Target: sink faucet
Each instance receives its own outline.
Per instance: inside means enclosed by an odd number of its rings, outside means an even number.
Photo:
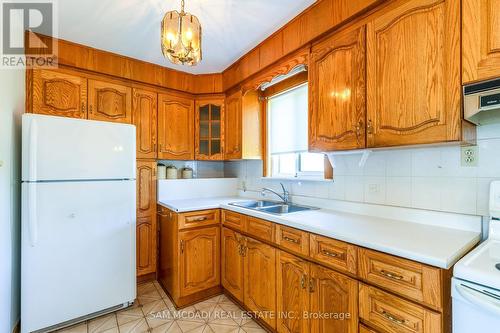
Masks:
[[[281,194],[270,188],[263,188],[261,191],[261,195],[265,195],[266,192],[270,192],[274,194],[280,198],[283,202],[284,204],[288,204],[290,203],[289,196],[289,192],[288,192],[283,184],[284,183],[280,183],[281,187],[282,187],[283,193]]]

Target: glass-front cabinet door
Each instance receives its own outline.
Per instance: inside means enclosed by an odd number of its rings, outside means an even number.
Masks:
[[[223,160],[224,134],[224,98],[219,99],[196,100],[196,137],[195,152],[197,160]]]

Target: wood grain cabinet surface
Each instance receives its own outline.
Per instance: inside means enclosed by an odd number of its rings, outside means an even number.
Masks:
[[[133,123],[136,127],[136,158],[141,159],[156,159],[157,155],[157,92],[133,88],[133,110],[132,115]]]
[[[460,68],[460,0],[415,0],[413,1],[396,1],[378,11],[367,25],[367,135],[368,147],[383,147],[403,145],[434,143],[461,140],[461,91]]]
[[[88,109],[88,119],[95,120],[115,122],[126,123],[132,123],[132,88],[128,86],[112,82],[89,79],[88,82]]]
[[[227,228],[222,228],[221,245],[221,278],[222,286],[234,296],[238,301],[243,303],[244,299],[244,259],[242,251],[244,244],[244,237],[239,233]]]
[[[32,84],[32,97],[27,93],[26,99],[31,99],[32,109],[27,111],[32,113],[85,119],[87,116],[87,78],[68,71],[37,69],[32,70],[32,79],[30,84],[28,79],[28,85]]]
[[[442,314],[429,310],[426,308],[387,293],[376,288],[365,284],[360,284],[359,291],[359,312],[361,320],[371,326],[375,327],[378,331],[390,333],[438,333],[443,332],[442,319]]]
[[[310,306],[309,279],[309,263],[306,261],[284,251],[277,251],[277,281],[276,285],[277,297],[277,310],[279,315],[277,321],[277,331],[280,333],[306,333],[310,332],[310,323],[306,316],[304,316],[304,312],[309,310]]]
[[[350,273],[356,276],[357,270],[357,247],[353,245],[326,237],[313,234],[310,234],[310,255],[314,260],[334,269]]]
[[[220,228],[216,226],[193,230],[183,231],[179,232],[180,259],[179,257],[180,265],[180,297],[187,296],[220,285]]]
[[[228,160],[231,159],[238,159],[242,158],[242,120],[242,94],[240,89],[238,91],[226,97],[225,102],[225,146],[224,159]]]
[[[500,74],[500,0],[462,0],[462,60],[463,74],[462,79],[464,84],[476,81],[497,78]]]
[[[194,160],[194,101],[191,99],[171,94],[162,94],[158,95],[158,159],[185,160]]]
[[[137,200],[137,218],[136,237],[137,275],[140,276],[156,272],[157,254],[157,242],[156,199],[156,168],[157,166],[155,161],[137,161],[137,168],[136,192]]]
[[[276,249],[269,245],[253,239],[246,237],[245,244],[243,251],[244,261],[244,303],[250,310],[262,314],[262,320],[268,324],[271,328],[276,329],[276,292],[272,292],[276,290]]]
[[[310,59],[309,78],[309,149],[313,151],[326,151],[365,148],[366,100],[366,57],[365,26],[336,34],[324,41],[313,46]]]

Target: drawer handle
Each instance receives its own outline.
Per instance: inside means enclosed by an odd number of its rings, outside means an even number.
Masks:
[[[383,270],[381,270],[380,273],[384,276],[391,279],[401,281],[399,280],[403,280],[404,277],[395,273],[390,272]]]
[[[207,220],[207,219],[206,215],[205,217],[201,217],[194,219],[194,221],[198,221],[196,222]]]
[[[180,243],[180,247],[181,253],[184,253],[184,240],[181,240]]]
[[[301,287],[302,289],[306,289],[306,275],[304,275],[306,274],[302,275],[301,280]]]
[[[313,278],[312,277],[309,281],[309,292],[312,293],[314,292],[314,284],[315,282]]]
[[[299,244],[300,243],[299,240],[295,239],[285,236],[282,237],[282,238],[287,241],[295,244]]]
[[[329,250],[321,250],[322,254],[333,258],[337,258],[342,256],[341,254],[328,251]]]
[[[383,310],[382,314],[384,317],[390,321],[395,323],[401,325],[405,324],[406,321],[404,319],[400,319],[388,312],[384,311]]]

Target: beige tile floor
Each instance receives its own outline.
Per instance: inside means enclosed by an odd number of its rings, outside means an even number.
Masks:
[[[56,332],[61,333],[142,333],[146,332],[161,333],[253,333],[267,332],[244,313],[239,306],[223,295],[217,296],[181,310],[175,310],[171,301],[156,281],[138,285],[138,298],[133,306]]]

